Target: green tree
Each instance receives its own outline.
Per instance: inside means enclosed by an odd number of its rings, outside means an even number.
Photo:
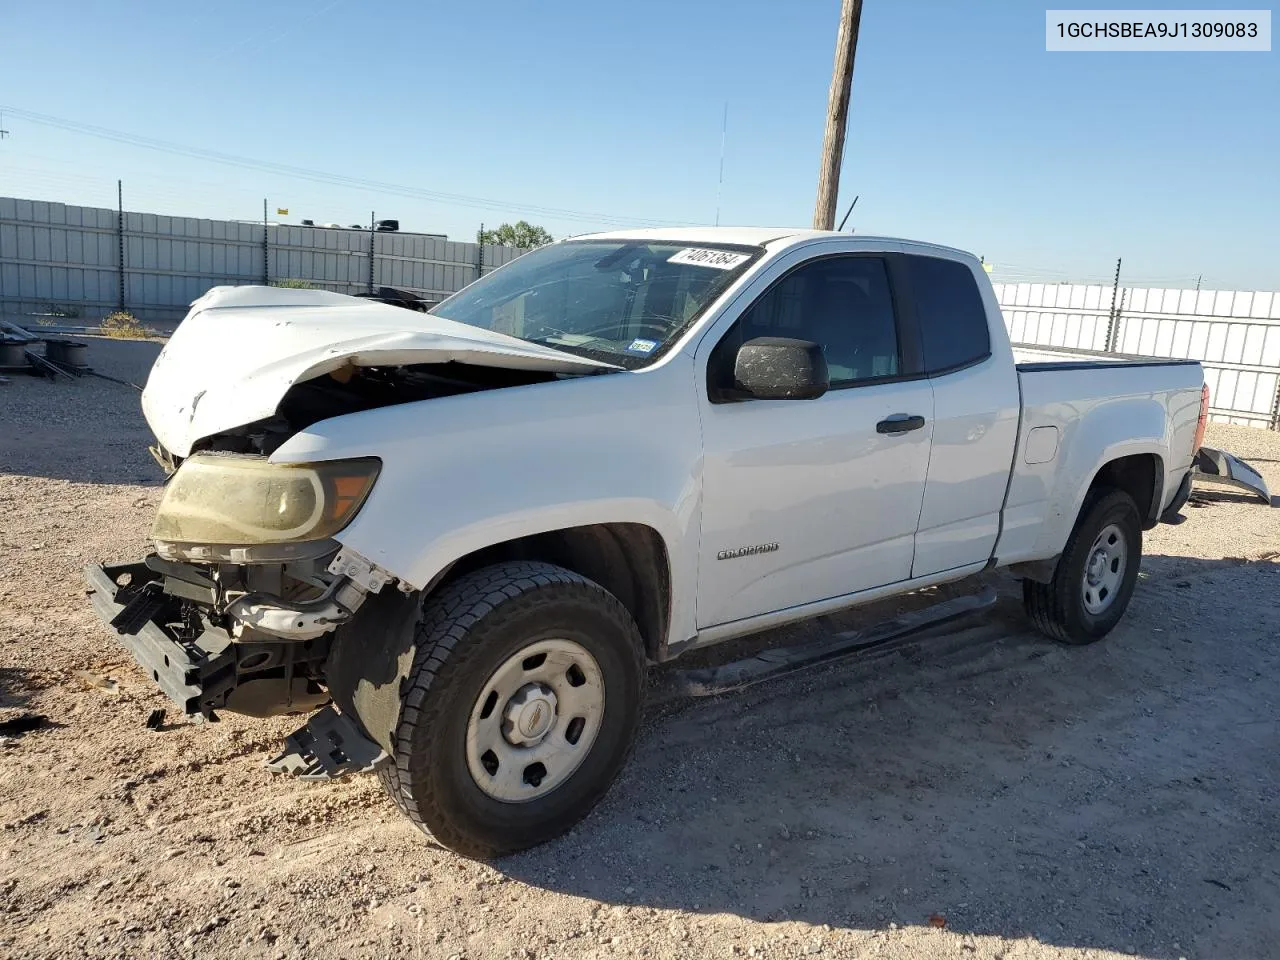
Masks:
[[[505,223],[495,229],[482,231],[479,236],[479,242],[487,244],[496,244],[528,249],[544,245],[553,241],[553,237],[542,227],[530,224],[525,219],[513,224]]]

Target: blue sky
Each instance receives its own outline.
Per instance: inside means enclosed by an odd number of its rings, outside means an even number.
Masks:
[[[6,112],[0,151],[0,194],[113,207],[118,176],[129,209],[245,220],[260,216],[262,199],[319,222],[366,223],[371,210],[412,228],[468,240],[479,226],[525,217],[562,236],[634,220],[709,223],[715,219],[722,113],[730,105],[720,222],[807,226],[812,210],[839,0],[647,0],[642,4],[573,0],[450,2],[442,0],[221,0],[217,3],[0,1],[0,35],[5,36],[0,105],[203,150],[414,188],[418,196],[311,181],[283,173],[237,167],[93,137]],[[867,0],[862,22],[840,204],[861,196],[853,221],[858,230],[952,243],[988,257],[999,279],[1108,280],[1120,255],[1127,281],[1157,284],[1280,289],[1280,53],[1072,54],[1044,52],[1044,4]],[[469,199],[426,199],[422,191]]]

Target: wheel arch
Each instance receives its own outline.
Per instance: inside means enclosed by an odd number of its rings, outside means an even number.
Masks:
[[[402,705],[403,687],[413,659],[413,638],[426,601],[458,579],[483,568],[511,561],[541,561],[559,566],[599,584],[615,596],[633,617],[643,642],[645,658],[656,661],[665,656],[671,616],[671,574],[665,541],[654,528],[638,523],[608,523],[549,530],[487,545],[460,557],[440,571],[424,589],[407,593],[389,588],[368,600],[353,620],[337,629],[325,670],[326,683],[335,702],[346,713],[354,713],[372,739],[391,752]]]
[[[422,595],[428,596],[459,577],[487,566],[511,560],[543,561],[560,566],[600,584],[617,598],[633,617],[644,641],[646,657],[654,662],[664,659],[671,631],[672,575],[667,545],[659,531],[643,523],[623,522],[590,524],[544,531],[490,544],[456,559],[427,586]]]
[[[1123,490],[1133,499],[1143,520],[1143,529],[1150,529],[1158,523],[1165,475],[1163,457],[1155,451],[1125,455],[1109,460],[1098,468],[1087,490],[1077,514],[1077,520],[1097,497],[1111,489]]]

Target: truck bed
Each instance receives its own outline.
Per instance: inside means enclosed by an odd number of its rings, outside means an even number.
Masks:
[[[1178,455],[1153,458],[1153,469],[1157,470],[1162,502],[1171,499],[1191,465],[1204,375],[1197,360],[1166,360],[1056,348],[1014,348],[1022,408],[1021,421],[998,551],[1001,563],[1048,557],[1066,538],[1091,479],[1102,464],[1140,450],[1161,449]]]

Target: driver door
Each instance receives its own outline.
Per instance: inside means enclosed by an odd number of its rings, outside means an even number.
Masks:
[[[721,334],[706,337],[708,377],[722,376],[738,346],[759,336],[780,336],[814,341],[824,346],[832,387],[819,399],[713,402],[707,390],[701,391],[704,466],[697,622],[701,629],[909,579],[931,447],[934,415],[932,387],[919,371],[919,355],[909,331],[904,337],[893,295],[891,256],[850,253],[807,260],[784,273]]]

